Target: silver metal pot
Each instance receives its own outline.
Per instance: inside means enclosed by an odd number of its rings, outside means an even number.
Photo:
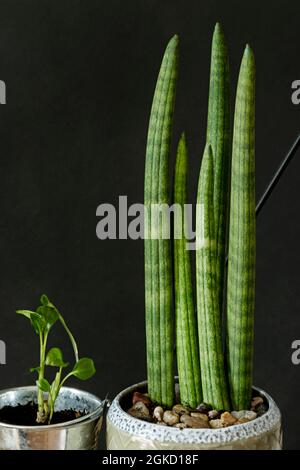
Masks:
[[[0,422],[0,450],[80,450],[97,449],[99,435],[103,419],[103,414],[106,402],[87,392],[73,388],[63,387],[62,388],[55,404],[55,410],[58,411],[68,409],[72,409],[87,413],[84,416],[68,422],[59,424],[38,426],[24,426],[4,423]],[[6,406],[11,406],[24,405],[30,402],[37,403],[37,388],[33,386],[28,386],[0,391],[0,409]]]
[[[133,391],[147,392],[147,382],[142,382],[124,390],[116,396],[109,409],[107,416],[107,431],[106,438],[108,450],[207,450],[211,449],[230,450],[280,450],[282,446],[281,413],[274,401],[266,392],[254,386],[255,394],[264,397],[269,406],[266,413],[252,421],[246,423],[218,429],[178,429],[147,422],[132,417],[125,411],[130,405]]]

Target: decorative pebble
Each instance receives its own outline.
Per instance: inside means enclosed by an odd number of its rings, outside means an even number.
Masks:
[[[253,411],[249,410],[242,410],[240,411],[233,411],[231,412],[232,416],[238,420],[245,418],[246,418],[250,421],[256,418],[257,417],[257,413]]]
[[[151,419],[149,411],[147,407],[142,401],[139,401],[135,403],[128,411],[129,414],[134,417],[137,418],[149,421]]]
[[[182,415],[180,419],[181,423],[183,423],[187,426],[186,427],[197,429],[198,428],[209,428],[209,426],[208,421],[202,420],[204,419],[194,418],[188,415]]]
[[[211,428],[215,429],[222,428],[223,426],[221,420],[222,419],[213,419],[209,421],[209,424]]]
[[[240,418],[242,419],[237,420],[235,424],[242,424],[246,423],[250,421],[248,418]]]
[[[184,414],[190,414],[190,410],[186,407],[180,404],[176,404],[178,405],[174,405],[172,409],[173,412],[180,416]]]
[[[163,415],[163,421],[167,424],[171,426],[172,426],[178,423],[179,421],[179,417],[176,413],[172,413],[174,412],[167,410],[169,411],[165,411]]]
[[[160,406],[156,406],[153,412],[153,414],[154,418],[156,418],[160,423],[163,419],[163,416],[164,412],[163,408]]]
[[[261,416],[267,412],[268,408],[268,406],[264,403],[257,405],[256,409],[255,410],[256,412],[258,417]]]
[[[148,406],[151,405],[151,401],[149,397],[145,394],[143,394],[139,392],[134,392],[132,400],[133,405],[134,405],[138,402],[142,402],[146,405]]]
[[[174,425],[174,427],[179,429],[183,429],[187,428],[187,425],[184,423],[178,423]]]
[[[221,418],[220,419],[223,427],[231,426],[232,425],[236,423],[237,419],[237,418],[230,413],[229,412],[225,412],[221,414]]]
[[[258,396],[256,397],[254,397],[251,402],[251,410],[253,411],[257,411],[255,410],[257,406],[263,403],[264,403],[264,401],[262,397]]]
[[[208,421],[208,416],[206,414],[198,412],[191,412],[190,416],[197,419],[201,419],[205,421]]]
[[[209,411],[213,409],[212,408],[209,404],[202,402],[204,403],[199,404],[197,407],[197,411],[198,411],[202,413],[208,414]]]
[[[253,420],[257,417],[257,413],[253,411],[249,410],[247,410],[244,416],[244,418],[249,419],[249,421]]]
[[[211,410],[208,412],[208,416],[210,420],[213,419],[219,418],[220,414],[221,415],[220,411],[216,410]]]
[[[244,411],[233,411],[231,412],[232,416],[233,416],[238,420],[242,418],[243,416],[244,418]]]
[[[155,424],[162,426],[168,426],[165,422],[161,421],[162,422],[158,422]]]

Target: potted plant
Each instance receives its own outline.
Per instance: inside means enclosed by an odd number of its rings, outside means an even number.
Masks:
[[[107,418],[107,449],[280,449],[282,445],[280,412],[272,398],[265,392],[252,385],[255,272],[255,162],[254,154],[255,120],[255,70],[254,55],[250,47],[246,46],[241,64],[237,86],[232,147],[231,151],[229,75],[227,46],[221,27],[218,23],[213,34],[206,143],[199,176],[196,217],[196,310],[194,305],[191,260],[186,244],[188,221],[184,210],[177,216],[177,207],[184,209],[187,202],[187,176],[188,158],[185,137],[181,137],[178,147],[172,202],[169,191],[169,166],[170,144],[178,64],[178,36],[173,37],[167,47],[162,63],[155,91],[149,124],[145,176],[145,296],[148,381],[130,387],[119,394],[112,403]],[[164,212],[171,202],[176,203],[172,238],[165,235],[170,231],[170,222]],[[178,379],[174,378],[174,331],[175,329],[178,372]],[[157,218],[154,210],[158,205],[160,214]]]
[[[19,387],[0,391],[0,450],[80,450],[97,448],[98,438],[102,422],[103,411],[105,403],[92,394],[72,388],[64,387],[65,383],[69,377],[74,376],[81,380],[86,380],[93,376],[96,372],[93,360],[85,357],[79,359],[77,344],[61,313],[46,295],[41,295],[40,304],[36,310],[18,310],[17,313],[27,317],[39,339],[40,352],[39,365],[30,369],[30,371],[37,374],[36,386]],[[76,363],[70,368],[68,363],[64,361],[61,349],[54,347],[47,349],[47,343],[50,331],[56,322],[60,322],[67,333],[72,344]],[[46,378],[46,372],[50,369],[55,371],[52,382]]]

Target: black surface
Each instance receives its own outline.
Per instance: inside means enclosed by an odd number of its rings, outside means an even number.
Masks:
[[[128,195],[128,203],[143,202],[144,153],[149,112],[157,73],[166,42],[176,31],[181,37],[181,53],[174,143],[183,129],[187,132],[191,160],[190,193],[194,201],[200,160],[204,146],[211,32],[217,19],[222,22],[229,42],[234,93],[239,64],[245,43],[249,42],[255,51],[257,67],[257,197],[261,195],[273,172],[299,132],[300,107],[291,104],[291,82],[299,78],[299,25],[300,7],[298,1],[236,1],[148,0],[106,1],[0,0],[0,79],[5,80],[7,88],[7,105],[1,106],[0,145],[0,226],[1,298],[0,337],[7,345],[7,365],[0,367],[0,388],[31,383],[33,379],[26,369],[37,364],[37,339],[24,319],[13,313],[17,307],[35,307],[38,296],[45,291],[61,308],[79,341],[81,353],[95,358],[98,373],[89,383],[73,382],[104,397],[108,391],[111,396],[126,386],[145,378],[144,310],[143,289],[143,246],[141,241],[101,241],[96,238],[96,207],[103,202],[117,203],[118,195]],[[299,185],[300,155],[297,155],[259,217],[257,232],[258,243],[255,360],[255,383],[272,394],[284,414],[286,448],[300,448],[299,427],[300,366],[293,366],[290,359],[292,341],[300,337],[299,263],[300,211]],[[53,343],[63,346],[65,335],[59,330]]]

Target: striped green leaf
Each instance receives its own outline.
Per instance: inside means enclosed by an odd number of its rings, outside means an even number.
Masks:
[[[188,156],[185,136],[183,133],[178,146],[175,170],[174,193],[174,202],[176,206],[174,220],[174,271],[175,293],[176,335],[176,344],[178,371],[180,390],[181,403],[191,407],[196,407],[202,400],[199,354],[199,352],[196,315],[194,306],[190,254],[187,248],[188,221],[187,221],[184,207],[187,202],[187,182]]]
[[[221,26],[217,23],[214,31],[212,43],[210,77],[208,111],[207,134],[207,141],[211,144],[213,153],[214,163],[214,209],[216,248],[217,252],[216,261],[217,265],[216,270],[217,281],[216,285],[217,293],[222,313],[224,282],[227,229],[227,214],[229,202],[230,148],[230,103],[228,51],[224,35]]]
[[[253,332],[254,312],[256,239],[255,230],[255,154],[254,150],[255,130],[255,69],[254,56],[250,47],[246,46],[240,69],[237,90],[234,123],[231,187],[229,243],[227,302],[227,340],[229,381],[232,404],[234,409],[247,409],[250,405],[252,381]]]
[[[166,49],[161,66],[154,95],[150,118],[146,154],[145,181],[144,198],[146,215],[145,226],[145,301],[147,352],[148,391],[153,401],[169,406],[173,405],[174,395],[174,322],[172,310],[173,286],[170,238],[165,238],[164,231],[169,228],[169,222],[164,219],[153,217],[152,205],[170,204],[169,189],[169,164],[170,144],[178,63],[178,36],[173,36]]]
[[[201,374],[204,401],[211,404],[215,409],[229,409],[229,402],[224,364],[224,359],[222,347],[222,331],[220,311],[216,286],[217,282],[216,269],[216,240],[214,224],[214,206],[213,202],[214,186],[214,180],[213,157],[211,145],[207,144],[205,149],[200,172],[198,188],[196,222],[196,266],[198,325],[200,352]]]

